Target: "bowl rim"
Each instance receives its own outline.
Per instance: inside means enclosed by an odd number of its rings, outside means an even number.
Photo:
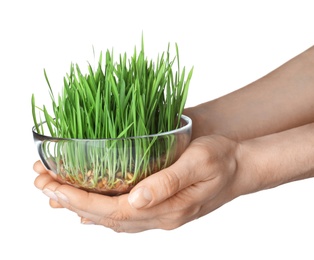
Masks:
[[[101,138],[97,139],[79,138],[68,138],[54,137],[46,135],[39,134],[36,130],[35,126],[32,127],[33,136],[37,138],[36,139],[40,140],[59,141],[74,141],[78,142],[91,141],[107,141],[120,140],[135,139],[146,138],[150,138],[168,135],[173,134],[178,134],[184,132],[186,131],[184,130],[192,129],[192,120],[191,118],[187,116],[182,114],[181,116],[181,120],[185,120],[186,124],[176,129],[164,132],[148,135],[135,136],[116,138]],[[44,121],[37,125],[40,126],[46,123],[46,121]]]

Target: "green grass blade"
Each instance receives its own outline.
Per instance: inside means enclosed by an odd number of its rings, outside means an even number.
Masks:
[[[36,132],[40,134],[39,123],[38,125],[37,119],[36,112],[35,97],[33,93],[32,95],[31,101],[32,111],[32,115],[34,124],[36,131]]]

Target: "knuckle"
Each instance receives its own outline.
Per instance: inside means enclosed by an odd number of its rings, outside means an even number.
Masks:
[[[159,228],[166,230],[172,230],[177,228],[185,224],[186,223],[198,218],[199,215],[202,207],[199,205],[192,205],[188,206],[183,204],[181,205],[183,206],[179,207],[177,202],[175,206],[174,204],[173,207],[169,207],[175,209],[175,210],[169,212],[161,218],[159,220]]]
[[[178,176],[176,172],[169,169],[166,169],[163,173],[162,177],[160,179],[160,183],[161,187],[164,187],[164,192],[169,196],[175,193],[180,190],[181,184],[180,178]]]
[[[113,230],[114,231],[119,233],[124,231],[122,227],[125,226],[122,224],[130,220],[130,215],[126,213],[118,212],[112,212],[109,216],[101,218],[102,219],[98,222],[102,225]]]
[[[124,212],[120,211],[118,212],[114,212],[111,214],[110,215],[110,219],[112,219],[116,221],[126,221],[130,220],[130,215]]]
[[[118,223],[120,222],[113,219],[109,218],[105,218],[100,221],[100,224],[117,232],[119,232],[121,225],[122,224]]]

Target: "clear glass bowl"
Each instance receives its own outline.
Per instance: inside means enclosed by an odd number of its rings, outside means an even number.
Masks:
[[[118,195],[127,193],[140,181],[148,176],[173,164],[180,156],[190,143],[192,127],[192,122],[189,117],[182,115],[180,127],[178,129],[158,134],[143,136],[126,138],[110,139],[71,139],[55,138],[43,135],[37,133],[34,126],[32,130],[35,143],[41,160],[45,167],[57,174],[58,181],[92,192],[108,195]],[[43,127],[47,124],[44,122]]]

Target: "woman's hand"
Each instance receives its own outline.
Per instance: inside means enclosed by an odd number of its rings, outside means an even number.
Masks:
[[[70,186],[58,183],[53,173],[46,170],[39,161],[34,164],[34,169],[39,175],[35,181],[35,186],[43,191],[50,199],[50,205],[55,208],[64,207],[78,214],[81,218],[82,223],[91,223],[105,226],[119,232],[138,232],[150,229],[174,229],[188,222],[205,215],[240,195],[235,188],[237,164],[236,155],[237,143],[221,136],[209,136],[199,138],[193,141],[178,161],[171,166],[145,179],[135,186],[129,194],[113,197],[87,192]]]
[[[34,168],[39,174],[35,181],[35,185],[51,198],[50,203],[52,207],[63,207],[77,213],[82,219],[82,223],[93,223],[107,227],[119,232],[138,232],[150,229],[174,229],[186,223],[209,213],[238,196],[274,187],[288,182],[314,177],[314,123],[278,133],[240,142],[236,142],[219,135],[196,138],[177,161],[171,166],[150,176],[139,183],[131,190],[130,194],[112,197],[91,193],[58,183],[54,174],[46,170],[39,162],[35,163]]]

